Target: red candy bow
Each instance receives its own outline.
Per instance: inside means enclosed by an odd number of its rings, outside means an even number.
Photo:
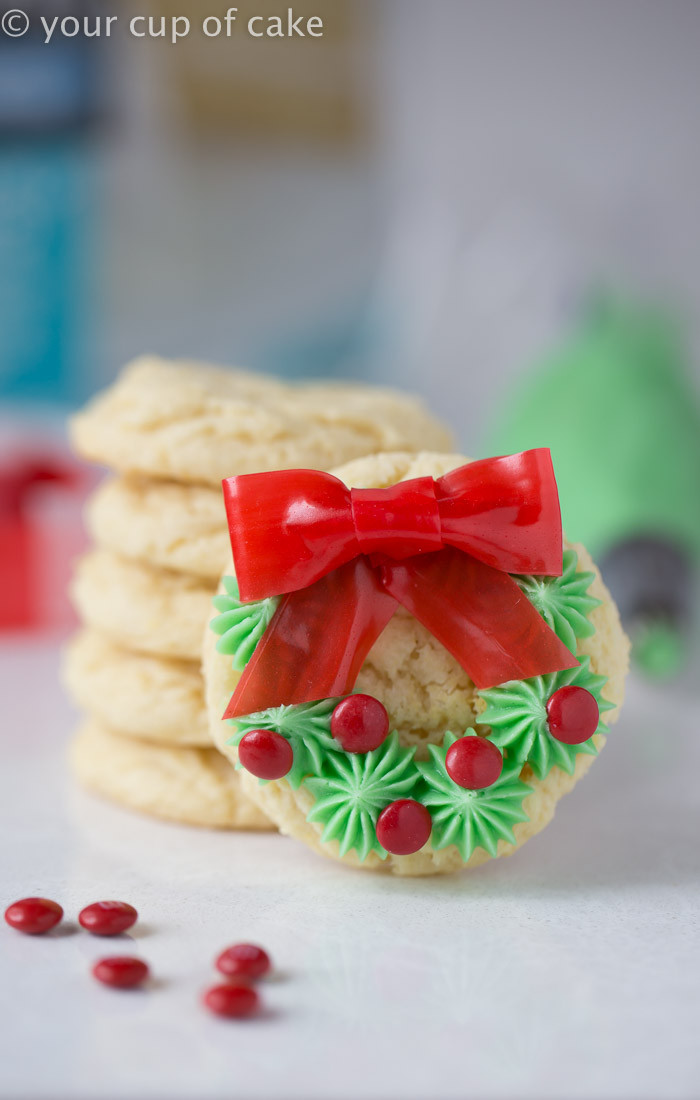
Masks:
[[[234,476],[222,482],[240,597],[244,602],[283,593],[279,607],[243,673],[224,716],[229,719],[283,704],[297,704],[351,692],[365,656],[401,602],[455,657],[479,688],[574,667],[577,661],[541,617],[508,573],[560,575],[562,570],[562,535],[558,494],[548,448],[467,464],[436,480],[426,477],[402,482],[385,489],[349,489],[333,475],[306,469]]]

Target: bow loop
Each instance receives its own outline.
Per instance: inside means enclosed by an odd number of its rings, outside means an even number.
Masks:
[[[484,563],[507,573],[560,576],[562,568],[562,534],[560,505],[550,452],[545,447],[511,455],[477,461],[459,467],[437,480],[436,487],[445,542],[474,556]]]

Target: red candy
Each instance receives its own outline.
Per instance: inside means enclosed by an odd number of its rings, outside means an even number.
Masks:
[[[451,745],[446,754],[445,764],[448,775],[460,787],[473,790],[483,789],[495,783],[501,774],[503,763],[502,754],[493,743],[484,738],[473,736],[460,738]]]
[[[127,956],[114,956],[99,960],[92,968],[92,974],[100,982],[111,987],[123,989],[132,988],[141,984],[149,975],[149,969],[146,963],[139,958]]]
[[[259,997],[255,990],[245,985],[221,984],[210,988],[204,993],[202,999],[205,1006],[213,1013],[220,1016],[230,1018],[240,1018],[250,1016],[258,1010],[259,1004]]]
[[[410,854],[419,850],[428,840],[432,827],[432,821],[429,811],[418,802],[410,799],[400,799],[387,806],[381,813],[377,821],[376,832],[380,844],[390,853],[400,855]]]
[[[36,897],[30,897],[18,901],[10,905],[5,912],[5,920],[12,927],[21,932],[34,935],[45,933],[57,925],[63,917],[63,908],[57,903],[49,899]]]
[[[586,688],[571,685],[560,688],[549,698],[546,709],[549,730],[552,736],[561,742],[572,745],[580,744],[589,739],[595,732],[599,723],[599,708],[595,698]]]
[[[382,744],[388,734],[389,720],[386,709],[380,701],[370,695],[356,694],[346,698],[335,707],[331,719],[331,733],[340,743],[345,751],[352,753],[365,753],[377,748]]]
[[[215,964],[217,969],[225,976],[240,979],[255,979],[261,977],[270,970],[271,962],[267,953],[257,945],[242,943],[226,948],[218,957]]]
[[[274,780],[284,777],[291,769],[293,762],[293,750],[289,741],[281,735],[271,730],[257,729],[246,732],[239,745],[239,756],[242,766],[252,774],[261,779]]]
[[[103,936],[114,936],[126,931],[136,923],[138,916],[137,910],[132,906],[124,902],[116,901],[100,901],[86,907],[79,913],[78,920],[81,926],[86,930],[96,935]]]

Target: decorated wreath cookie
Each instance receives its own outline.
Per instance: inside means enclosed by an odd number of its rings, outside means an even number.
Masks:
[[[282,830],[324,853],[363,868],[418,875],[452,871],[510,853],[547,824],[558,800],[588,770],[621,703],[629,648],[614,605],[585,549],[563,543],[557,487],[547,449],[473,462],[456,455],[381,454],[354,461],[330,474],[301,470],[236,476],[223,483],[234,565],[224,574],[205,645],[204,667],[208,710],[215,742],[237,764],[247,792]]]

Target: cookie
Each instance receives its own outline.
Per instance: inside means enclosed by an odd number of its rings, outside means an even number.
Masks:
[[[402,875],[425,875],[475,867],[492,857],[511,854],[552,819],[557,801],[582,777],[605,742],[605,735],[622,705],[629,647],[614,604],[585,548],[564,543],[562,577],[500,574],[494,593],[504,584],[509,604],[487,626],[482,645],[473,645],[468,656],[479,667],[480,688],[434,633],[408,611],[400,605],[370,648],[350,691],[369,698],[368,713],[374,721],[383,706],[389,723],[382,729],[368,721],[343,723],[333,692],[310,695],[307,703],[282,706],[278,698],[252,715],[240,712],[228,723],[221,718],[262,636],[269,648],[268,627],[278,602],[272,598],[241,602],[232,570],[224,579],[204,646],[205,689],[213,739],[233,763],[239,759],[238,746],[251,730],[270,730],[274,738],[249,738],[244,746],[255,775],[241,771],[244,788],[281,830],[322,853],[363,868]],[[541,636],[557,659],[537,675],[488,681],[480,666],[491,631],[499,644],[515,613],[516,598],[531,638]],[[459,455],[381,454],[354,461],[334,471],[346,486],[384,488],[411,478],[436,478],[469,462]],[[391,852],[380,842],[382,807],[409,813],[408,830],[418,848]],[[556,706],[573,699],[586,710],[585,739],[570,724],[556,727]],[[550,515],[556,545],[562,545],[555,483],[550,479]],[[305,670],[312,679],[327,657],[323,640]],[[511,516],[528,519],[525,505],[506,510],[506,535],[511,535]],[[263,752],[275,776],[264,782],[255,752]],[[290,622],[290,638],[314,637],[302,624]],[[438,555],[427,554],[421,559],[409,558],[409,569],[426,567]],[[396,835],[397,817],[387,816],[383,837]],[[523,655],[516,646],[515,658],[531,660],[536,642],[530,639]],[[272,694],[286,670],[283,662],[269,681]],[[450,570],[441,564],[437,590]],[[449,599],[441,607],[441,616],[450,617]],[[341,741],[356,736],[359,728],[365,742]],[[477,561],[479,577],[493,577],[494,567],[486,575]],[[354,699],[345,690],[334,695]],[[579,743],[564,741],[576,733]],[[398,805],[409,800],[409,812]]]
[[[230,551],[222,499],[221,489],[132,476],[106,479],[88,501],[85,514],[87,528],[96,544],[120,555],[167,569],[191,574],[217,582]]]
[[[180,661],[135,653],[118,646],[97,630],[86,629],[75,635],[65,649],[63,673],[66,688],[76,703],[99,722],[121,735],[178,745],[211,746],[203,693],[203,684],[199,662]]]
[[[202,631],[209,614],[214,587],[200,578],[153,567],[121,557],[109,551],[97,549],[88,553],[77,564],[71,587],[73,601],[84,623],[98,630],[123,648],[153,655],[195,661],[200,660]]]
[[[158,745],[119,736],[92,719],[82,726],[71,743],[70,756],[75,776],[88,790],[132,810],[181,823],[218,828],[263,830],[274,828],[263,813],[243,795],[239,775],[216,749]]]
[[[429,414],[417,398],[386,389],[362,385],[322,383],[287,384],[243,371],[145,357],[128,365],[112,387],[94,399],[70,421],[72,442],[79,455],[123,472],[216,486],[233,473],[281,468],[310,467],[324,469],[371,452],[392,449],[444,448],[450,445],[449,432]]]

